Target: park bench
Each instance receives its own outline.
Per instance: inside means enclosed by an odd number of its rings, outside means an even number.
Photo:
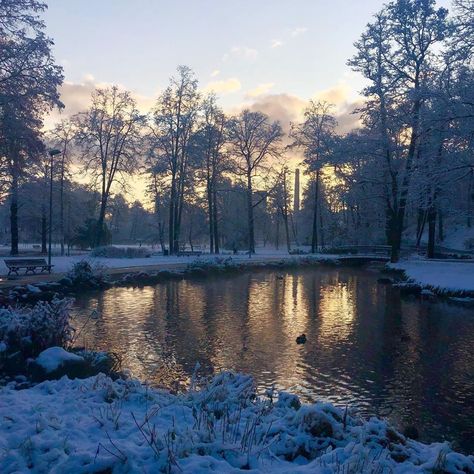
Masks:
[[[40,268],[40,273],[47,272],[51,273],[51,270],[53,266],[48,264],[45,259],[36,259],[19,258],[15,259],[4,259],[5,264],[9,270],[8,275],[9,276],[12,274],[19,275],[19,271],[23,269],[25,270],[24,275],[29,273],[36,274],[36,270]]]
[[[185,244],[181,244],[179,247],[178,254],[176,255],[181,256],[199,256],[203,253],[200,246],[194,246],[192,250],[186,250],[186,248]]]

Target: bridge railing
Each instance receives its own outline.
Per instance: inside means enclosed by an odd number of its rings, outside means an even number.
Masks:
[[[341,255],[379,255],[389,257],[391,253],[391,247],[386,245],[348,245],[344,246],[328,246],[321,249],[322,253]]]

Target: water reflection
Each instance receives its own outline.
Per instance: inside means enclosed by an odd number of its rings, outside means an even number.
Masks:
[[[304,269],[281,274],[274,272],[256,272],[191,281],[171,282],[139,289],[116,288],[94,296],[82,296],[76,303],[75,309],[80,319],[96,308],[101,316],[83,332],[81,342],[90,347],[118,352],[134,374],[155,384],[174,386],[177,382],[186,383],[198,360],[204,372],[229,369],[252,373],[262,389],[275,384],[278,388],[294,390],[307,400],[324,399],[340,405],[354,404],[364,413],[386,415],[398,425],[417,424],[425,439],[455,438],[466,451],[474,449],[474,356],[471,349],[474,336],[474,315],[472,310],[440,303],[432,304],[400,299],[395,289],[377,284],[377,275],[368,271],[349,269]],[[308,342],[303,346],[296,345],[295,338],[305,332]]]

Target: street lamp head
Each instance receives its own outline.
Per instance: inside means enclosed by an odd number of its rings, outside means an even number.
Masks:
[[[60,150],[56,149],[52,149],[48,151],[50,156],[54,156],[60,154],[61,152]]]

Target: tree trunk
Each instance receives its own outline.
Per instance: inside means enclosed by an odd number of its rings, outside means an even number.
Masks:
[[[248,248],[249,254],[254,254],[255,252],[254,224],[254,217],[253,198],[252,181],[250,171],[247,175],[247,206],[248,216],[247,215],[248,222]]]
[[[16,177],[14,176],[12,181],[11,192],[10,217],[11,242],[11,246],[10,255],[18,255],[19,232],[18,229],[18,182]]]
[[[417,228],[418,226],[417,233],[416,245],[417,249],[420,246],[424,231],[427,217],[427,211],[421,210],[422,209],[419,210]]]
[[[288,253],[290,253],[291,249],[290,244],[290,236],[289,232],[288,213],[289,215],[288,207],[288,203],[287,180],[287,174],[285,169],[284,174],[283,186],[284,202],[283,213],[285,229],[285,232],[287,248]]]
[[[174,173],[171,179],[170,201],[169,205],[168,230],[168,237],[169,255],[172,255],[174,252],[174,241],[175,219],[175,214],[176,184],[176,179]]]
[[[472,223],[473,206],[474,200],[474,172],[472,169],[469,175],[468,191],[467,198],[467,227],[471,229]]]
[[[279,226],[279,222],[280,222],[278,213],[277,212],[276,219],[276,243],[275,241],[276,246],[276,250],[280,249],[279,248],[279,235],[280,231]]]
[[[320,237],[320,244],[323,248],[325,244],[324,234],[323,215],[323,214],[320,209],[319,217]]]
[[[435,245],[436,217],[437,213],[434,205],[431,205],[428,211],[428,239],[427,258],[434,258],[435,250]]]
[[[312,230],[312,234],[311,253],[316,253],[318,249],[318,235],[317,237],[318,229],[318,223],[317,221],[318,217],[319,185],[319,169],[316,173],[315,187],[314,198],[313,219]]]
[[[101,204],[100,209],[99,216],[97,224],[96,237],[96,245],[97,247],[103,245],[104,237],[103,233],[105,221],[105,216],[106,210],[107,200],[105,196],[103,196],[101,200]]]
[[[291,249],[290,244],[290,238],[288,220],[288,216],[285,212],[285,214],[283,217],[285,227],[285,231],[286,243],[288,253],[290,253]]]
[[[65,242],[64,219],[64,184],[65,178],[64,180],[65,168],[65,155],[63,151],[61,166],[60,189],[60,223],[59,221],[60,233],[61,256],[64,256],[65,252]]]
[[[217,194],[215,188],[213,191],[213,218],[214,240],[214,248],[215,254],[219,254],[220,251],[219,244],[218,219],[217,206]]]
[[[396,247],[392,249],[392,263],[397,262],[399,258],[405,217],[408,194],[411,179],[412,167],[418,139],[419,124],[421,104],[421,100],[417,99],[414,104],[413,109],[412,129],[405,167],[405,171],[402,183],[398,208],[396,215],[396,225],[394,229],[396,233],[394,241],[391,245]],[[413,93],[417,96],[419,94],[418,85],[416,85]]]
[[[444,218],[443,214],[441,210],[438,210],[438,224],[439,222],[438,231],[438,238],[440,242],[443,242],[444,240]]]
[[[42,209],[41,226],[41,253],[45,255],[47,254],[47,222],[46,211],[44,207],[44,205]]]
[[[210,184],[208,182],[207,189],[208,212],[209,228],[209,237],[210,253],[213,254],[214,252],[214,221],[213,204],[212,193],[210,188]]]

